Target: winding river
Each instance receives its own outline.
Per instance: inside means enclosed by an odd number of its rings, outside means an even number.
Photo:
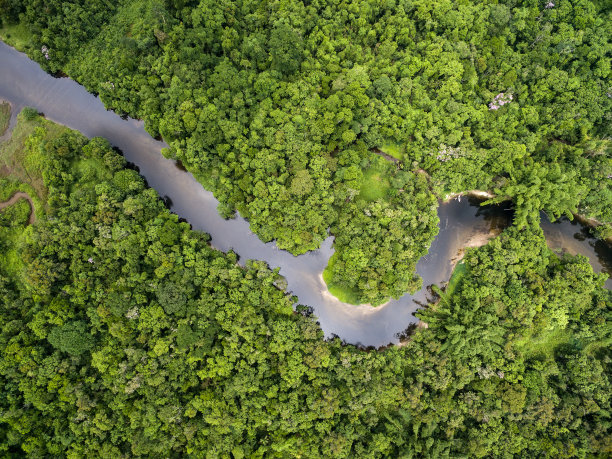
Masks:
[[[127,160],[137,165],[150,186],[171,201],[171,210],[189,222],[194,229],[211,234],[213,247],[225,251],[232,249],[242,258],[264,260],[273,268],[278,267],[288,283],[288,290],[298,296],[300,304],[311,306],[326,336],[336,335],[347,342],[364,346],[380,346],[399,342],[399,334],[418,321],[413,314],[427,298],[426,287],[414,295],[406,295],[377,308],[364,305],[358,306],[342,303],[329,293],[320,275],[333,252],[333,236],[326,239],[319,249],[297,257],[278,249],[274,243],[263,243],[250,231],[248,222],[241,217],[225,221],[217,212],[217,200],[195,180],[191,174],[182,170],[172,161],[164,158],[159,152],[165,143],[154,140],[145,132],[142,120],[125,119],[106,109],[100,100],[70,78],[53,78],[25,55],[0,42],[0,98],[12,103],[13,113],[7,136],[16,122],[15,115],[25,106],[35,107],[49,119],[79,131],[88,137],[103,136],[121,150]],[[457,256],[461,248],[498,232],[510,222],[512,212],[499,206],[479,207],[477,201],[459,198],[439,205],[440,230],[427,255],[417,263],[417,272],[423,279],[423,285],[442,284],[449,279],[451,271],[450,260]],[[542,222],[550,246],[588,256],[595,270],[612,272],[612,251],[609,246],[588,236],[588,232],[575,222],[564,220],[557,223]],[[610,278],[605,285],[612,288]]]

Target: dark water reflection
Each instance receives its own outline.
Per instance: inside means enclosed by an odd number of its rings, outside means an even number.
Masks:
[[[605,283],[606,288],[612,289],[612,247],[607,243],[592,236],[589,227],[585,226],[575,219],[571,222],[566,216],[552,223],[543,211],[541,214],[541,225],[547,240],[547,243],[550,248],[560,253],[564,251],[573,255],[580,254],[588,257],[595,272],[602,272],[606,273],[610,276]]]
[[[13,103],[12,129],[15,122],[15,114],[26,106],[35,107],[49,119],[79,131],[89,137],[102,136],[122,151],[126,159],[138,168],[151,187],[157,190],[173,211],[190,223],[194,229],[210,233],[213,247],[224,251],[233,250],[244,260],[249,259],[265,260],[272,268],[280,267],[280,273],[287,279],[289,291],[298,296],[300,303],[312,307],[327,337],[336,335],[348,342],[365,346],[378,346],[398,342],[398,335],[417,320],[413,315],[419,304],[427,301],[427,288],[423,289],[412,296],[408,295],[377,308],[345,304],[330,295],[320,275],[333,252],[331,237],[324,241],[320,249],[297,257],[278,249],[274,243],[263,243],[250,231],[248,222],[241,218],[223,220],[216,210],[218,203],[211,193],[202,188],[192,175],[172,161],[165,159],[159,152],[165,144],[150,137],[145,131],[141,121],[125,119],[105,109],[101,101],[69,78],[54,78],[41,70],[39,66],[24,55],[0,42],[0,97]],[[509,224],[510,212],[502,208],[492,206],[484,208],[464,198],[440,205],[438,212],[440,220],[440,232],[427,254],[417,265],[417,273],[424,279],[424,286],[443,283],[450,277],[451,267],[450,261],[462,247],[473,242],[475,237],[488,235]],[[577,252],[591,247],[588,240],[576,243]],[[590,259],[597,266],[599,251],[594,248]],[[610,261],[610,254],[606,252],[603,257]]]

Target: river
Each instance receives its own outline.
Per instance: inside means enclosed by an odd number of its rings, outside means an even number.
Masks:
[[[70,78],[53,78],[25,55],[0,42],[0,98],[9,101],[14,109],[7,136],[16,122],[15,115],[25,106],[35,107],[49,119],[79,131],[88,137],[103,136],[121,150],[127,160],[137,165],[150,186],[162,196],[169,198],[171,210],[189,222],[193,228],[211,234],[212,246],[222,251],[233,250],[242,258],[264,260],[273,268],[279,267],[288,284],[287,289],[299,298],[299,303],[312,307],[326,336],[336,335],[348,343],[376,347],[399,342],[399,335],[418,320],[413,314],[427,298],[426,287],[414,295],[407,295],[376,308],[365,305],[356,306],[340,302],[329,293],[320,275],[333,253],[333,237],[326,238],[319,249],[297,257],[278,249],[274,243],[263,243],[250,231],[248,222],[240,217],[230,220],[221,219],[216,209],[218,203],[213,194],[202,187],[191,174],[180,169],[175,162],[162,157],[160,150],[166,145],[147,134],[142,121],[125,119],[106,109],[100,100]],[[447,282],[451,272],[450,260],[477,236],[495,233],[509,223],[512,213],[501,206],[479,207],[477,202],[463,198],[439,204],[440,231],[428,253],[417,265],[417,272],[423,279],[424,286]],[[564,247],[573,253],[582,253],[588,256],[595,270],[611,272],[612,256],[609,246],[590,237],[575,223],[564,220],[554,224],[544,224],[544,229],[553,246]],[[606,286],[611,289],[612,282],[608,280]]]

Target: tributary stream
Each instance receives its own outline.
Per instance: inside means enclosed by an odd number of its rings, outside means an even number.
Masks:
[[[145,131],[142,121],[123,119],[112,111],[107,111],[100,100],[70,78],[53,78],[25,55],[0,42],[0,98],[12,103],[13,114],[7,137],[15,123],[15,115],[25,106],[35,107],[49,119],[79,131],[88,137],[103,136],[121,150],[127,160],[137,165],[150,186],[161,195],[170,199],[171,210],[189,222],[193,228],[210,234],[212,247],[225,251],[232,249],[242,258],[264,260],[273,268],[278,267],[288,283],[288,290],[299,298],[299,303],[312,307],[326,336],[336,335],[347,342],[364,346],[381,346],[399,341],[398,335],[419,320],[413,314],[427,298],[427,286],[433,284],[441,285],[450,278],[452,261],[465,246],[497,232],[509,224],[512,214],[502,206],[479,207],[478,202],[465,198],[439,204],[440,231],[427,253],[417,264],[417,272],[423,279],[424,288],[414,295],[407,295],[376,308],[365,305],[356,306],[340,302],[328,292],[321,275],[333,251],[332,247],[333,237],[329,237],[319,249],[297,257],[278,249],[274,243],[263,243],[250,231],[248,222],[241,217],[226,221],[216,212],[217,200],[188,173],[176,166],[175,162],[164,158],[159,152],[166,144],[155,140]],[[588,256],[596,271],[612,272],[612,250],[608,245],[589,236],[587,229],[574,222],[563,220],[558,223],[542,222],[550,245]],[[611,289],[612,282],[608,280],[606,286]]]

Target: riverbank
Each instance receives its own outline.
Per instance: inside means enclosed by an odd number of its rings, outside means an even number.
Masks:
[[[476,234],[469,239],[463,247],[459,249],[457,253],[450,259],[451,270],[455,271],[454,270],[457,265],[464,257],[467,249],[480,247],[485,245],[491,240],[501,234],[502,230],[498,228],[492,228],[488,233],[484,233]]]
[[[370,303],[356,304],[352,303],[344,297],[342,297],[342,292],[338,292],[334,293],[333,288],[330,288],[328,284],[325,280],[325,271],[319,275],[319,280],[321,284],[321,295],[326,297],[333,301],[333,300],[337,301],[339,305],[342,304],[348,304],[354,307],[362,308],[361,312],[366,313],[369,311],[373,312],[378,309],[381,309],[390,304],[392,300],[390,299],[383,303],[376,305],[368,304]]]
[[[576,219],[583,224],[587,225],[590,227],[595,228],[599,226],[605,225],[605,224],[593,218],[589,218],[576,213],[573,213],[574,218]],[[602,240],[612,246],[612,236],[608,236],[610,237],[603,238]]]
[[[44,135],[45,140],[50,141],[69,131],[68,128],[49,121],[42,117],[36,115],[31,119],[24,116],[23,110],[17,117],[17,121],[15,125],[0,142],[0,177],[4,177],[21,184],[26,184],[33,189],[14,189],[14,191],[28,191],[32,198],[38,199],[42,203],[46,202],[47,192],[42,175],[42,158],[31,148],[27,148],[28,140],[37,135]],[[42,137],[37,140],[42,142]]]
[[[24,24],[9,24],[5,21],[0,28],[0,39],[21,52],[25,52],[32,47],[31,35]]]
[[[475,234],[469,238],[462,247],[458,249],[456,253],[451,258],[449,263],[451,272],[450,277],[446,283],[444,290],[445,294],[452,295],[452,292],[459,282],[465,271],[465,265],[461,263],[466,254],[468,249],[481,247],[485,245],[494,238],[501,234],[502,230],[498,228],[493,228],[487,233],[483,233]],[[402,337],[397,345],[401,347],[407,345],[411,338],[413,330],[408,330]],[[413,329],[424,329],[428,328],[428,324],[420,320]],[[439,296],[432,302],[435,304],[441,300]]]
[[[297,297],[299,304],[311,307],[327,339],[336,335],[345,342],[365,347],[379,347],[400,342],[398,337],[410,324],[419,322],[413,313],[429,301],[427,289],[391,301],[383,308],[368,308],[368,313],[363,313],[360,307],[343,303],[323,293],[319,278],[333,252],[333,236],[322,241],[320,248],[300,256],[295,256],[278,248],[274,242],[265,243],[249,230],[249,222],[239,216],[229,220],[222,218],[217,211],[218,201],[191,174],[179,169],[173,161],[163,157],[159,151],[167,145],[152,138],[145,130],[142,122],[131,119],[123,119],[115,113],[106,109],[100,99],[88,93],[84,88],[68,78],[57,79],[46,73],[35,63],[13,49],[0,43],[0,94],[16,107],[33,106],[51,120],[83,133],[87,137],[102,137],[121,150],[126,160],[138,166],[149,186],[172,202],[171,210],[192,225],[193,229],[210,234],[210,245],[224,252],[231,250],[243,260],[263,260],[287,280],[287,292]],[[427,254],[418,262],[416,271],[425,286],[442,284],[450,278],[450,261],[465,238],[459,237],[478,226],[491,227],[494,215],[512,215],[501,206],[479,206],[466,198],[439,204],[440,229]],[[598,254],[589,246],[590,240],[578,241],[591,259],[597,261]],[[37,222],[42,214],[36,209]],[[36,203],[35,193],[30,194]]]
[[[451,193],[444,196],[442,200],[443,202],[447,202],[453,199],[464,196],[473,197],[478,199],[487,200],[497,197],[492,192],[481,190],[470,190],[468,191]],[[591,227],[596,228],[605,224],[596,219],[587,217],[573,212],[573,216],[582,223]],[[369,151],[391,162],[396,164],[401,161],[397,158],[392,156],[378,148],[374,148]],[[429,179],[432,177],[423,169],[419,168],[416,172],[423,174]],[[612,236],[600,239],[611,245],[612,245]],[[508,197],[504,200],[509,200],[512,198]]]
[[[3,138],[9,126],[12,112],[11,108],[11,104],[1,99],[0,100],[0,140]]]
[[[489,191],[477,190],[470,190],[468,191],[451,193],[446,195],[441,201],[446,202],[461,196],[465,196],[474,197],[480,199],[493,199],[495,195]],[[369,151],[395,164],[401,163],[399,159],[383,151],[379,148],[373,148]],[[415,172],[425,175],[429,181],[431,177],[427,171],[421,168],[415,170]]]
[[[480,199],[492,199],[496,196],[494,194],[488,191],[478,190],[470,190],[468,191],[448,194],[444,197],[443,202],[447,202],[453,199],[464,196],[472,197]]]

